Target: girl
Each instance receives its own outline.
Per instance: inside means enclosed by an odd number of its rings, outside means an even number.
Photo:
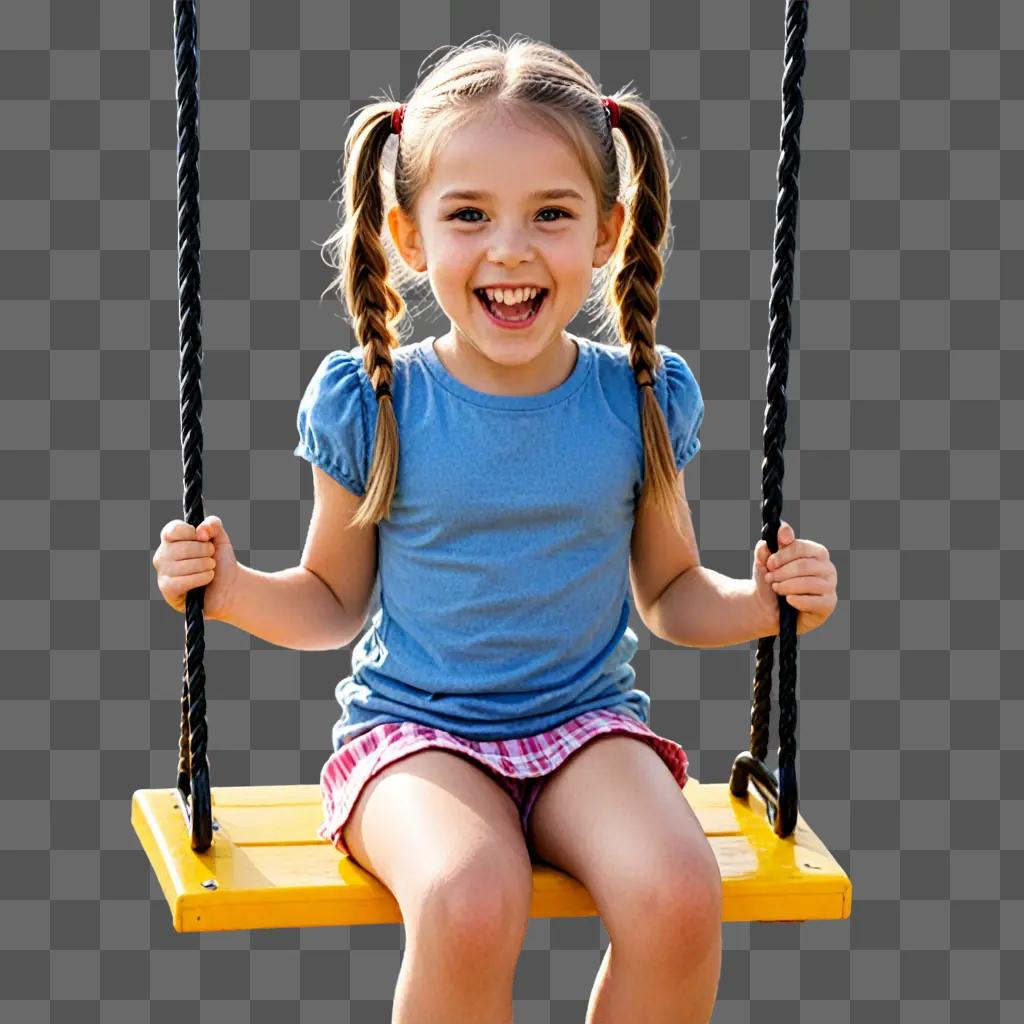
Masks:
[[[378,101],[360,110],[346,141],[346,216],[330,240],[358,346],[330,353],[319,365],[299,406],[297,454],[312,463],[316,504],[300,568],[268,576],[236,565],[222,521],[212,515],[194,532],[180,521],[165,528],[166,594],[181,609],[189,585],[206,585],[206,613],[289,648],[324,650],[349,644],[364,625],[379,570],[379,605],[335,694],[343,710],[321,778],[325,816],[319,833],[386,884],[400,905],[408,936],[391,1019],[402,1024],[510,1024],[513,978],[531,907],[533,857],[565,870],[586,885],[612,938],[590,1000],[589,1023],[696,1024],[711,1019],[720,970],[721,875],[701,826],[682,793],[688,774],[685,750],[648,728],[650,697],[632,686],[637,635],[628,627],[630,582],[642,621],[660,637],[692,647],[725,646],[777,633],[779,594],[799,609],[798,633],[821,626],[834,608],[836,573],[825,548],[782,527],[775,558],[758,542],[751,581],[730,580],[699,565],[682,472],[701,446],[702,394],[684,359],[654,340],[671,190],[657,117],[632,92],[605,100],[585,70],[555,47],[515,36],[455,48],[421,81],[407,104]],[[425,279],[452,326],[443,336],[400,347],[394,330],[407,310],[398,285]],[[600,345],[564,330],[591,293],[595,267],[601,271],[600,309],[616,344]],[[180,560],[211,554],[216,574],[184,575],[207,566]]]

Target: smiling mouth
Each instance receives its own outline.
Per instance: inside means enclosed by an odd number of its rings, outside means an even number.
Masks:
[[[511,323],[523,322],[535,318],[549,293],[547,289],[542,289],[530,302],[519,304],[530,308],[515,315],[508,315],[509,306],[503,303],[491,302],[482,289],[478,289],[473,292],[490,315],[496,319]]]

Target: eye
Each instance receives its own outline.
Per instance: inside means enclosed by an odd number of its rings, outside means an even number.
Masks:
[[[462,219],[461,215],[469,213],[480,213],[481,211],[476,208],[463,208],[449,215],[446,219],[451,220],[456,219],[460,220],[464,223],[480,223],[478,220],[468,221]],[[572,218],[572,214],[568,211],[558,208],[546,208],[540,213],[555,213],[561,216],[552,220],[547,220],[541,222],[545,223],[552,223],[563,217]]]

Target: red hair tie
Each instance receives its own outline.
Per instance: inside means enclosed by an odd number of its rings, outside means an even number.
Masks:
[[[396,134],[400,134],[404,117],[406,105],[402,103],[392,112],[391,123],[392,132]]]
[[[610,129],[614,129],[619,124],[619,106],[614,99],[606,96],[602,98],[602,102],[608,112]]]

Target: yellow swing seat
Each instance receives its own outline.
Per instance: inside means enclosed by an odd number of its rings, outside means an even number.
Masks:
[[[400,908],[390,891],[374,876],[316,834],[323,815],[318,784],[247,787],[210,787],[215,832],[212,845],[204,854],[193,852],[179,805],[180,795],[175,788],[138,790],[133,793],[131,821],[157,877],[177,932],[193,932],[402,923]],[[846,873],[800,814],[791,836],[780,839],[767,820],[765,804],[753,785],[744,799],[731,796],[728,783],[703,785],[691,776],[682,790],[702,824],[718,861],[723,881],[723,920],[780,922],[848,918],[852,910],[852,884]],[[531,918],[595,916],[598,912],[587,890],[573,877],[545,863],[534,862]]]

